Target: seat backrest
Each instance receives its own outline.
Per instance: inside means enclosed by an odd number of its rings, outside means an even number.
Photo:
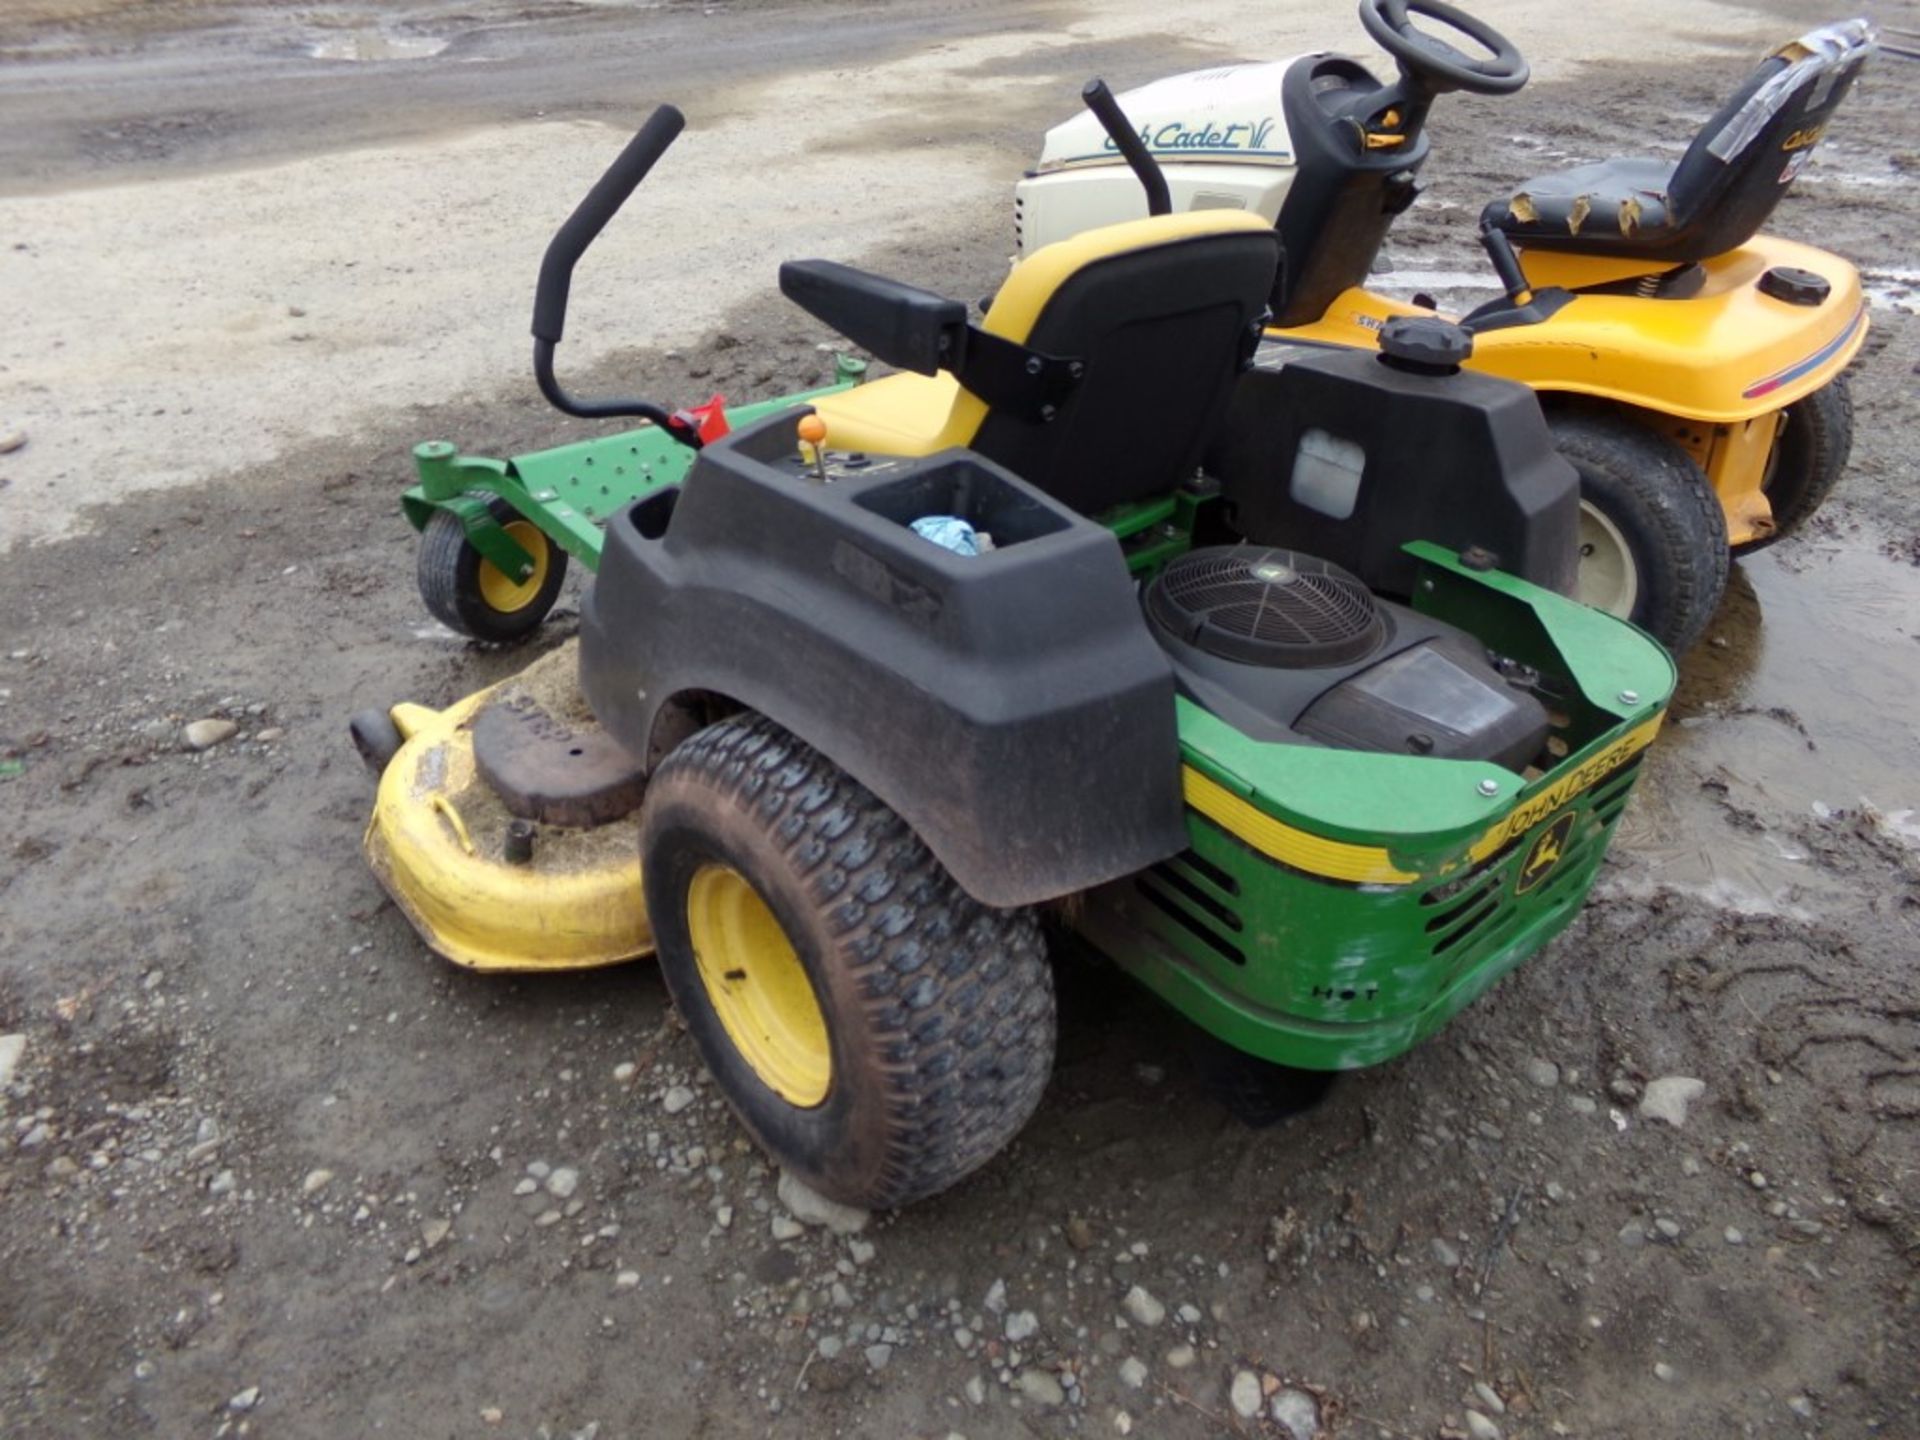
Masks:
[[[1685,233],[1687,254],[1704,258],[1736,248],[1756,234],[1811,154],[1873,48],[1872,30],[1863,19],[1815,29],[1769,56],[1697,134],[1673,174],[1667,197],[1673,229]]]
[[[1280,260],[1280,243],[1272,225],[1243,212],[1206,211],[1156,217],[1089,231],[1033,252],[1015,267],[994,299],[982,329],[1045,355],[1080,360],[1085,371],[1047,420],[997,409],[963,388],[943,432],[946,443],[967,445],[1085,515],[1169,491],[1197,466],[1203,445],[1222,415],[1255,344]]]

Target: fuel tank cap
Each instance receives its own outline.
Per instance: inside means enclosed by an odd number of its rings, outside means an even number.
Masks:
[[[1401,367],[1431,374],[1451,373],[1471,357],[1473,346],[1472,335],[1460,325],[1435,316],[1397,316],[1385,322],[1379,333],[1379,348],[1384,359]]]
[[[1823,276],[1805,269],[1794,267],[1776,267],[1764,272],[1758,283],[1758,288],[1767,295],[1791,304],[1806,306],[1818,306],[1828,298],[1832,286]]]

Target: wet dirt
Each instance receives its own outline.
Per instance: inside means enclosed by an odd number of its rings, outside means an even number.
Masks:
[[[1915,774],[1920,774],[1920,655],[1920,569],[1873,551],[1816,541],[1752,557],[1740,566],[1709,639],[1686,662],[1674,731],[1665,737],[1675,762],[1652,773],[1623,823],[1617,886],[1678,889],[1748,913],[1810,914],[1850,903],[1858,878],[1819,864],[1820,836],[1843,811],[1895,843],[1909,839]]]
[[[1397,1063],[1345,1079],[1319,1109],[1272,1130],[1248,1131],[1219,1108],[1163,1011],[1085,956],[1061,952],[1062,1060],[1045,1105],[1015,1147],[962,1187],[848,1238],[782,1226],[772,1177],[703,1079],[650,967],[525,980],[467,975],[426,954],[358,857],[371,786],[344,738],[348,714],[402,697],[440,705],[516,671],[533,655],[468,647],[425,619],[412,585],[413,538],[395,511],[409,444],[430,435],[509,454],[583,433],[543,408],[515,357],[464,389],[377,396],[322,433],[275,436],[263,461],[94,505],[69,539],[8,550],[0,595],[0,1037],[0,1183],[0,1429],[26,1436],[1067,1436],[1285,1436],[1273,1404],[1343,1440],[1452,1440],[1478,1415],[1508,1437],[1910,1436],[1920,1431],[1920,1097],[1915,714],[1920,585],[1920,317],[1887,305],[1852,376],[1861,424],[1850,477],[1808,531],[1748,560],[1687,676],[1593,903],[1570,931],[1432,1042]],[[1447,100],[1437,112],[1431,190],[1393,246],[1436,270],[1479,271],[1462,228],[1484,198],[1527,169],[1670,140],[1709,111],[1757,47],[1707,32],[1692,64],[1592,67],[1500,101]],[[1909,154],[1920,69],[1884,60],[1780,215],[1780,228],[1886,274],[1909,268],[1920,203],[1906,185],[1848,184]],[[771,279],[650,350],[616,349],[576,373],[580,389],[759,396],[819,380],[825,332],[771,296]],[[985,293],[1005,262],[1004,196],[829,253],[957,295]],[[1125,82],[1155,73],[1159,43],[1099,33],[1033,56],[968,61],[1035,86],[979,134],[1010,179],[1093,55]],[[1639,1108],[1650,1082],[1684,1075],[1704,1082],[1679,1128]],[[312,362],[297,347],[256,352],[246,383],[299,389]],[[1793,29],[1786,7],[1727,15],[1740,36]],[[131,152],[105,171],[121,180],[199,163]],[[1253,1420],[1235,1410],[1239,1371],[1272,1383]],[[193,752],[184,725],[228,717],[234,736]],[[533,648],[545,652],[575,628],[562,613]]]

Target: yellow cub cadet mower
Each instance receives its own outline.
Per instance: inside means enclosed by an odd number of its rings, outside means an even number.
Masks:
[[[435,951],[475,969],[559,970],[656,954],[672,999],[719,1087],[763,1147],[817,1190],[852,1204],[899,1206],[948,1186],[995,1155],[1035,1111],[1052,1065],[1056,1018],[1042,907],[1212,1036],[1266,1069],[1328,1073],[1389,1061],[1440,1027],[1569,924],[1592,883],[1675,683],[1669,656],[1637,627],[1571,599],[1579,487],[1526,387],[1461,368],[1471,337],[1434,316],[1388,322],[1378,348],[1276,352],[1261,331],[1282,248],[1271,224],[1233,212],[1158,216],[1090,231],[1024,259],[979,325],[960,302],[823,260],[782,266],[784,294],[903,374],[770,410],[729,434],[648,403],[576,401],[552,375],[572,266],[680,131],[679,113],[663,107],[615,162],[550,245],[535,304],[536,367],[544,390],[575,413],[638,413],[649,425],[508,463],[422,446],[423,480],[441,499],[603,506],[604,530],[557,521],[598,571],[582,603],[581,636],[510,680],[439,711],[404,705],[355,717],[354,738],[380,775],[365,851],[380,881]],[[1212,479],[1198,462],[1249,388],[1287,485]],[[664,432],[691,462],[633,473]]]
[[[1523,382],[1538,391],[1561,450],[1581,473],[1579,598],[1637,622],[1677,652],[1696,641],[1719,603],[1729,554],[1763,546],[1806,523],[1846,467],[1853,416],[1843,372],[1863,341],[1868,321],[1856,270],[1836,255],[1759,232],[1808,159],[1874,48],[1871,28],[1860,20],[1819,28],[1769,55],[1695,135],[1678,161],[1621,157],[1528,179],[1484,207],[1480,237],[1504,292],[1460,320],[1474,338],[1472,368]],[[1389,227],[1419,194],[1431,103],[1445,92],[1513,93],[1530,73],[1516,46],[1487,24],[1439,0],[1361,0],[1362,24],[1397,63],[1397,78],[1384,85],[1358,63],[1329,53],[1218,67],[1161,80],[1121,96],[1132,134],[1118,137],[1084,114],[1049,131],[1037,167],[1016,187],[1015,228],[1021,253],[1035,252],[1073,233],[1144,214],[1140,187],[1126,171],[1129,148],[1147,152],[1163,166],[1171,210],[1241,210],[1277,226],[1288,260],[1270,297],[1277,335],[1301,344],[1371,347],[1392,317],[1432,312],[1431,303],[1402,303],[1364,288]],[[1209,453],[1209,468],[1225,480],[1273,461],[1258,435],[1243,431],[1240,447]]]

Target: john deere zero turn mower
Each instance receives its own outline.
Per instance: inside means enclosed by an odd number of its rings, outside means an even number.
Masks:
[[[1271,223],[1217,210],[1095,229],[1031,254],[1010,273],[983,325],[942,296],[821,260],[782,266],[785,294],[901,372],[704,440],[691,425],[685,481],[654,475],[608,517],[579,637],[511,680],[437,711],[406,705],[356,718],[356,740],[382,771],[365,848],[378,877],[434,950],[475,969],[533,970],[607,964],[653,954],[704,1061],[748,1128],[779,1162],[841,1201],[897,1206],[947,1187],[1005,1146],[1037,1106],[1054,1054],[1055,1000],[1040,920],[1048,909],[1181,1013],[1260,1061],[1326,1072],[1384,1062],[1430,1034],[1569,923],[1587,892],[1662,716],[1675,675],[1665,651],[1633,626],[1555,592],[1571,579],[1579,490],[1526,387],[1460,368],[1466,333],[1431,317],[1383,326],[1381,348],[1277,351],[1259,341],[1281,249]],[[572,265],[681,129],[666,107],[652,117],[549,248],[536,303],[536,362],[548,391]],[[1219,485],[1197,463],[1241,385],[1255,384],[1284,481]],[[422,455],[429,484],[500,472],[444,449]],[[586,476],[621,453],[621,437],[591,443],[545,481]]]
[[[1868,320],[1855,268],[1834,254],[1759,232],[1805,164],[1874,48],[1871,28],[1858,20],[1819,28],[1769,55],[1694,135],[1679,160],[1621,157],[1528,179],[1484,208],[1480,235],[1503,292],[1461,319],[1476,341],[1469,366],[1537,389],[1560,447],[1582,475],[1580,598],[1637,621],[1678,652],[1697,639],[1718,605],[1733,551],[1758,548],[1806,523],[1846,467],[1853,419],[1843,371],[1863,342]],[[1433,311],[1364,289],[1389,227],[1420,192],[1430,106],[1443,93],[1509,94],[1529,75],[1519,49],[1487,24],[1439,0],[1362,0],[1359,18],[1399,71],[1386,85],[1358,63],[1327,52],[1207,69],[1162,80],[1120,97],[1142,146],[1163,164],[1172,210],[1236,209],[1276,225],[1287,252],[1271,298],[1276,334],[1298,342],[1371,348],[1388,319]],[[1119,144],[1085,114],[1049,131],[1037,166],[1015,190],[1016,237],[1023,253],[1146,211]],[[1246,472],[1275,476],[1288,461],[1255,443],[1208,456],[1224,481]]]

